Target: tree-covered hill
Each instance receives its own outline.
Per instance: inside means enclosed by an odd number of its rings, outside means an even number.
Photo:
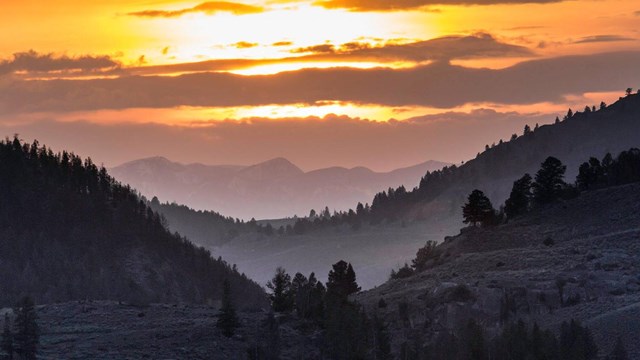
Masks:
[[[590,157],[610,153],[614,156],[624,150],[640,146],[640,94],[628,93],[612,105],[587,106],[583,111],[575,112],[570,109],[561,121],[558,117],[554,124],[542,126],[526,126],[522,135],[515,134],[508,140],[500,140],[486,148],[473,159],[459,166],[453,165],[426,174],[415,188],[390,188],[375,195],[369,206],[359,205],[352,210],[319,221],[299,220],[299,226],[309,230],[320,227],[348,224],[357,229],[364,224],[376,224],[397,221],[427,221],[433,224],[451,223],[452,218],[461,221],[459,209],[464,203],[466,195],[476,188],[483,189],[493,203],[503,203],[509,194],[512,182],[524,173],[533,173],[548,155],[560,159],[567,167],[567,176],[572,177],[577,175],[580,164]]]
[[[265,295],[260,287],[220,259],[214,260],[208,251],[195,246],[185,238],[168,231],[161,216],[154,212],[134,190],[117,182],[102,168],[71,153],[55,153],[50,149],[35,142],[31,145],[23,143],[17,137],[0,142],[0,306],[11,305],[22,295],[30,294],[38,304],[89,298],[117,300],[140,303],[155,302],[215,302],[221,298],[223,279],[229,279],[236,299],[241,306],[254,306],[262,304]]]

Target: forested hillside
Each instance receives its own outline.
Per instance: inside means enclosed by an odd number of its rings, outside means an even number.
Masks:
[[[586,159],[608,153],[614,155],[633,147],[640,147],[640,95],[630,93],[612,105],[587,106],[582,112],[568,111],[561,121],[558,117],[553,125],[526,127],[521,135],[515,134],[507,141],[501,139],[492,145],[487,145],[484,151],[475,158],[459,166],[454,165],[426,174],[415,188],[390,188],[375,195],[369,206],[360,204],[352,210],[318,221],[299,220],[299,226],[309,230],[319,227],[332,226],[346,223],[357,229],[364,224],[378,224],[382,222],[425,220],[433,224],[448,222],[452,219],[462,220],[459,210],[468,194],[475,188],[482,189],[494,203],[502,203],[508,197],[512,182],[524,173],[533,173],[548,156],[556,157],[567,166],[567,174],[570,178],[577,175],[579,165]]]
[[[169,232],[160,217],[130,187],[121,185],[89,159],[83,160],[78,156],[66,152],[55,153],[50,149],[35,142],[31,145],[23,143],[17,137],[0,142],[0,306],[11,305],[22,295],[29,294],[40,304],[87,298],[118,300],[138,303],[179,301],[204,303],[220,299],[223,279],[229,279],[232,285],[233,295],[242,306],[260,305],[265,300],[261,288],[220,259],[214,260],[208,251],[195,246],[185,238]]]

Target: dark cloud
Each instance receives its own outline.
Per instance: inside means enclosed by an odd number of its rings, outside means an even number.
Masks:
[[[272,44],[272,46],[276,47],[285,46],[289,46],[293,45],[293,42],[289,41],[279,41]]]
[[[507,4],[539,4],[556,3],[564,0],[396,0],[392,1],[388,0],[318,0],[313,4],[327,8],[337,8],[348,9],[352,11],[393,11],[417,9],[435,5],[484,5]]]
[[[80,72],[84,73],[91,72],[98,72],[112,70],[120,67],[120,64],[108,56],[94,56],[86,55],[75,57],[70,57],[65,55],[59,56],[50,53],[44,54],[31,51],[15,53],[12,59],[0,61],[0,75],[21,71],[28,72],[44,73],[49,72]]]
[[[211,164],[252,164],[277,157],[284,157],[307,170],[333,166],[367,166],[377,170],[386,170],[415,164],[431,159],[453,162],[470,159],[487,144],[502,138],[507,140],[513,132],[521,133],[525,124],[550,123],[556,115],[506,113],[489,110],[476,110],[469,113],[449,113],[426,116],[406,121],[377,122],[332,115],[323,117],[268,119],[255,118],[244,121],[228,120],[193,127],[172,125],[121,123],[107,125],[84,122],[37,121],[30,124],[4,125],[0,114],[0,136],[17,133],[28,142],[36,138],[57,150],[66,149],[91,157],[96,163],[114,166],[133,159],[159,155],[186,163],[200,162]]]
[[[565,95],[625,89],[631,83],[640,83],[640,75],[636,67],[640,60],[640,52],[618,52],[591,55],[573,56],[527,61],[505,69],[468,68],[440,62],[408,69],[395,70],[386,68],[364,69],[343,68],[309,69],[281,73],[272,75],[244,76],[225,73],[201,73],[170,77],[148,76],[129,76],[113,79],[31,81],[10,80],[0,83],[0,113],[110,109],[120,109],[136,107],[161,108],[180,106],[206,106],[210,107],[251,106],[277,104],[312,104],[319,101],[336,101],[393,106],[424,106],[446,108],[472,103],[527,104],[549,101],[563,103]]]
[[[330,45],[321,45],[313,47],[298,49],[298,52],[309,52],[328,53],[338,56],[342,59],[355,58],[359,60],[406,61],[420,62],[432,60],[444,60],[477,58],[534,56],[533,52],[525,47],[503,43],[495,39],[492,35],[485,33],[479,33],[469,36],[450,36],[421,41],[402,44],[387,44],[380,46],[373,46],[369,43],[353,42],[344,44],[337,49]]]
[[[244,41],[241,41],[231,45],[239,49],[244,49],[256,47],[259,45],[256,43],[252,43]]]
[[[328,44],[319,44],[321,45],[316,45],[312,46],[293,49],[292,48],[291,53],[320,53],[324,54],[328,53],[331,54],[335,53],[335,50],[334,45]]]
[[[590,43],[606,42],[629,41],[633,41],[637,39],[635,39],[618,35],[597,35],[593,36],[584,37],[574,42],[575,44]]]
[[[219,12],[230,12],[237,15],[260,13],[264,11],[264,7],[255,6],[232,2],[220,1],[214,1],[210,2],[205,2],[191,8],[187,8],[178,10],[147,10],[129,13],[128,15],[142,17],[162,17],[167,18],[178,17],[190,13],[198,13],[213,14]]]
[[[276,59],[235,59],[213,60],[201,62],[128,69],[128,73],[141,75],[150,74],[177,73],[207,71],[225,71],[241,69],[264,65],[294,62],[330,62],[334,61],[347,62],[369,61],[386,62],[404,61],[408,62],[445,61],[456,59],[486,58],[497,57],[519,57],[534,56],[533,52],[527,48],[498,41],[491,34],[479,33],[474,35],[464,36],[450,36],[428,40],[401,44],[393,43],[377,46],[364,42],[350,42],[337,47],[331,44],[321,44],[307,47],[303,47],[291,50],[292,53],[301,53],[306,55]]]
[[[636,16],[640,16],[640,9],[639,11],[635,11],[634,14]]]

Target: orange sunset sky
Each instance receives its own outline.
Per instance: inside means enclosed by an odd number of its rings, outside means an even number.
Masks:
[[[6,2],[0,15],[4,33],[0,45],[0,128],[6,137],[18,132],[27,142],[35,138],[58,149],[70,149],[111,167],[141,157],[161,155],[177,161],[216,164],[250,164],[282,155],[307,170],[327,166],[368,166],[376,170],[387,170],[432,159],[457,163],[471,158],[485,146],[522,130],[523,124],[549,123],[572,107],[575,111],[601,102],[614,102],[627,87],[640,88],[640,5],[637,0],[398,0],[359,0],[187,1],[61,0],[53,2],[25,0]]]

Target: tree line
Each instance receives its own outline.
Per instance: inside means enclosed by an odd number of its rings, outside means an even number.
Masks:
[[[622,152],[615,158],[608,152],[601,161],[594,156],[580,165],[578,174],[573,184],[566,183],[564,179],[566,168],[559,159],[552,157],[547,157],[534,177],[527,173],[514,182],[510,194],[503,207],[496,211],[488,198],[481,190],[475,189],[469,195],[463,209],[464,223],[474,226],[489,226],[498,224],[526,213],[539,206],[551,203],[562,198],[566,199],[578,196],[581,192],[631,183],[640,182],[640,149],[633,148]]]
[[[152,210],[134,190],[115,181],[104,168],[94,164],[90,158],[84,160],[75,154],[64,151],[56,153],[35,141],[31,144],[24,143],[16,136],[12,139],[8,138],[0,142],[0,306],[12,305],[22,294],[30,294],[37,303],[60,302],[85,298],[119,300],[138,303],[183,301],[204,302],[221,298],[223,278],[230,279],[237,291],[235,296],[244,305],[262,303],[263,293],[260,287],[221,259],[213,259],[209,251],[193,244],[179,234],[169,233],[161,216]],[[136,262],[145,260],[157,265],[147,268],[149,277],[135,278],[129,270]]]
[[[526,125],[521,135],[515,134],[507,141],[500,140],[498,144],[487,145],[484,152],[477,154],[476,159],[460,165],[451,165],[438,170],[426,173],[421,179],[418,185],[412,189],[408,189],[403,186],[387,189],[376,194],[373,198],[371,204],[358,203],[354,209],[332,213],[327,216],[311,216],[298,219],[287,232],[285,227],[281,233],[288,235],[297,235],[329,227],[346,227],[356,230],[366,225],[374,226],[378,224],[406,220],[409,214],[419,220],[424,216],[418,211],[414,213],[410,212],[420,204],[431,201],[448,189],[457,185],[466,185],[465,179],[473,179],[479,177],[479,172],[484,171],[498,173],[505,173],[504,162],[511,158],[510,150],[515,148],[511,146],[514,142],[523,144],[532,143],[541,127],[537,124],[533,127]],[[595,116],[600,117],[623,111],[630,101],[637,101],[637,95],[626,92],[627,99],[620,98],[621,102],[611,105],[601,102],[598,108],[594,106],[586,106],[584,111],[580,112],[569,109],[562,119],[556,116],[555,125],[564,126],[564,122],[573,124],[588,120]],[[478,164],[482,164],[483,169],[478,169]]]

